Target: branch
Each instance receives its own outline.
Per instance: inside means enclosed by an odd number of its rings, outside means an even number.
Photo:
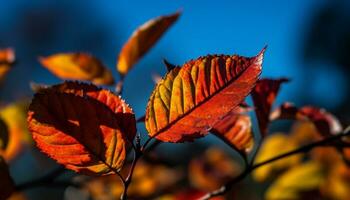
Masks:
[[[206,194],[200,198],[198,199],[201,200],[208,200],[213,197],[225,194],[227,191],[231,189],[233,185],[241,181],[242,180],[253,171],[258,168],[262,166],[266,165],[278,160],[297,154],[302,153],[306,153],[314,148],[324,146],[339,139],[340,139],[345,136],[349,136],[350,134],[350,128],[348,127],[343,133],[332,136],[324,139],[301,147],[297,149],[291,151],[272,158],[262,162],[246,167],[244,171],[236,177],[232,179],[224,185],[218,189]]]

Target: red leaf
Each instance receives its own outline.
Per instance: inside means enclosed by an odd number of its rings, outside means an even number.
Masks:
[[[257,80],[261,72],[261,66],[263,57],[264,49],[257,56],[250,58],[240,56],[214,55],[205,56],[185,63],[182,68],[175,68],[167,74],[163,80],[158,83],[149,100],[146,112],[146,117],[145,124],[150,136],[166,142],[176,142],[191,141],[195,138],[204,136],[215,124],[232,111],[235,107],[239,105],[250,92]]]
[[[270,118],[272,120],[286,119],[301,120],[305,120],[313,122],[318,131],[324,136],[328,136],[340,133],[342,131],[342,127],[340,123],[337,118],[323,109],[311,106],[306,106],[299,108],[295,107],[293,104],[286,102],[279,107],[271,113]]]
[[[267,130],[269,122],[269,117],[271,110],[271,108],[275,100],[279,90],[282,83],[288,82],[288,79],[282,78],[278,79],[263,79],[258,81],[255,87],[252,92],[252,97],[255,108],[256,114],[258,120],[260,132],[263,137],[267,134]]]
[[[244,114],[247,109],[239,107],[234,110],[231,114],[227,116],[222,120],[215,124],[211,132],[213,133],[235,149],[242,152],[249,153],[252,149],[254,145],[254,140],[253,135],[251,129],[251,120],[249,116]]]
[[[135,118],[133,112],[124,101],[107,90],[99,89],[92,85],[69,82],[64,84],[54,86],[35,95],[28,112],[28,120],[29,128],[37,145],[41,150],[59,163],[72,170],[89,175],[101,175],[110,174],[121,168],[126,156],[126,151],[127,139],[132,140],[136,133]]]

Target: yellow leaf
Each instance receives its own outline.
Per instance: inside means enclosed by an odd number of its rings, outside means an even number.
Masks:
[[[118,72],[122,75],[126,75],[133,66],[161,37],[172,24],[179,18],[180,12],[176,12],[176,13],[164,16],[159,17],[148,21],[134,31],[132,35],[125,44],[122,49],[119,55],[117,63],[117,68]]]
[[[291,200],[296,199],[296,200],[301,198],[301,193],[314,190],[318,190],[322,185],[325,181],[325,175],[323,171],[322,165],[316,162],[310,162],[295,166],[290,169],[283,174],[270,186],[265,195],[266,200],[286,199]]]
[[[64,79],[69,79],[86,81],[90,81],[98,85],[113,85],[114,81],[111,71],[103,65],[101,61],[91,55],[84,53],[61,53],[59,54],[52,55],[48,57],[43,57],[39,59],[42,65],[59,78]]]
[[[290,151],[296,149],[299,145],[288,136],[282,133],[277,133],[267,137],[261,147],[257,155],[256,160],[257,163],[265,161],[274,157]],[[276,172],[281,171],[289,167],[298,163],[301,159],[301,155],[295,155],[282,159],[261,167],[257,169],[253,172],[253,177],[258,181],[264,181]]]
[[[28,109],[29,103],[25,101],[21,102],[17,102],[6,106],[0,109],[0,116],[4,121],[7,126],[8,130],[8,142],[5,149],[2,152],[0,149],[0,154],[8,161],[10,161],[18,155],[22,149],[25,143],[29,144],[33,143],[27,127],[26,114]]]

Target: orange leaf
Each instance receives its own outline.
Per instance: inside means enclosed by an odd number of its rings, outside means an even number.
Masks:
[[[202,137],[219,121],[233,110],[236,106],[240,104],[249,93],[255,84],[261,72],[261,65],[265,48],[257,56],[250,58],[235,55],[231,56],[225,55],[210,55],[193,60],[184,64],[182,68],[175,68],[167,74],[163,80],[158,83],[149,100],[146,112],[145,124],[150,136],[166,142],[176,142],[191,141],[195,138]]]
[[[148,21],[134,31],[132,35],[125,44],[122,49],[119,55],[117,63],[117,68],[118,72],[122,75],[126,75],[129,71],[148,50],[155,44],[172,24],[177,20],[180,15],[180,12],[176,12],[176,13],[169,15],[159,17]]]
[[[256,115],[258,120],[260,132],[263,137],[266,136],[269,122],[269,117],[271,110],[271,108],[275,100],[279,90],[281,84],[285,82],[288,82],[288,79],[282,78],[280,79],[263,79],[258,81],[256,85],[251,94],[252,94],[252,98],[256,109]]]
[[[238,150],[243,152],[248,153],[253,149],[254,144],[254,140],[251,128],[251,118],[247,115],[243,114],[245,108],[236,108],[233,112],[215,125],[211,131],[213,133],[223,140],[229,145]]]
[[[61,53],[59,54],[51,55],[51,56],[39,59],[42,65],[59,78],[64,79],[72,79],[86,81],[90,81],[96,84],[101,85],[112,85],[114,82],[111,71],[107,68],[96,58],[88,54],[84,53]]]
[[[340,133],[342,131],[342,127],[340,123],[337,118],[323,109],[311,106],[306,106],[299,108],[288,102],[283,104],[278,108],[271,113],[270,118],[272,120],[289,119],[305,121],[311,121],[316,127],[319,132],[324,136],[328,136]]]
[[[35,95],[28,112],[28,120],[29,128],[37,145],[41,150],[59,163],[72,170],[89,175],[94,175],[98,174],[103,175],[110,174],[121,168],[125,160],[127,140],[132,140],[136,132],[136,124],[133,112],[123,100],[107,90],[99,89],[92,85],[70,82],[63,84],[54,86]]]
[[[9,173],[8,167],[3,158],[0,156],[0,194],[0,200],[5,200],[9,197],[11,196],[11,195],[14,191],[15,190],[14,183]]]
[[[9,48],[5,49],[0,49],[0,80],[4,80],[3,79],[7,73],[8,73],[15,61],[15,54],[13,49]]]

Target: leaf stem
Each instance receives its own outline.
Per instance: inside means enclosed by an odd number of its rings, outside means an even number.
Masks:
[[[208,193],[198,199],[201,200],[208,200],[213,197],[225,194],[226,192],[232,188],[232,186],[242,180],[251,173],[251,172],[260,167],[271,163],[284,158],[297,154],[301,153],[305,153],[313,149],[314,148],[327,145],[330,143],[342,138],[342,137],[350,135],[350,128],[347,128],[343,133],[328,137],[322,140],[314,142],[291,151],[280,155],[259,163],[255,164],[248,165],[242,173],[241,173],[236,177],[232,179],[218,189]]]
[[[122,200],[127,200],[128,196],[127,197],[127,192],[130,184],[132,180],[132,175],[133,177],[134,170],[139,159],[142,155],[143,153],[141,150],[140,140],[140,136],[138,135],[136,138],[136,145],[132,145],[134,146],[133,151],[134,149],[134,155],[132,163],[128,174],[126,178],[123,182],[124,188],[124,190],[120,198]]]

